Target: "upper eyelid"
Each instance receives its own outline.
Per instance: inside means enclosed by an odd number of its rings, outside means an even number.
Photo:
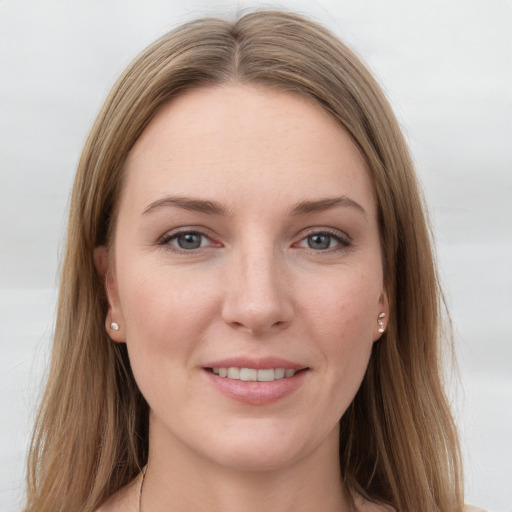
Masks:
[[[312,233],[319,233],[340,234],[349,237],[349,235],[344,231],[337,228],[330,227],[326,226],[311,226],[306,228],[301,229],[296,236],[302,234],[302,236],[307,236]],[[208,233],[212,232],[210,229],[202,226],[192,226],[184,226],[172,229],[166,231],[162,236],[169,235],[176,235],[182,233],[194,233],[201,234],[206,236],[210,236]]]
[[[164,245],[169,244],[170,241],[174,240],[180,236],[187,234],[193,234],[203,236],[211,242],[215,243],[216,239],[206,232],[205,232],[204,228],[200,229],[195,228],[191,227],[186,228],[179,228],[172,230],[166,232],[157,239],[156,243],[159,245]]]
[[[173,237],[178,236],[182,234],[188,234],[188,233],[201,235],[208,238],[212,238],[212,236],[209,229],[203,227],[189,226],[186,226],[168,230],[159,237],[160,239]]]
[[[342,238],[348,241],[352,241],[352,237],[342,230],[336,228],[316,226],[314,227],[307,228],[301,231],[297,236],[301,237],[300,239],[316,234],[327,234],[336,237]]]

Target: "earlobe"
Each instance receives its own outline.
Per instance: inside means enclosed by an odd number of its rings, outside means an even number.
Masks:
[[[124,324],[118,298],[116,283],[114,281],[110,264],[108,252],[106,246],[99,246],[94,249],[93,258],[96,269],[103,282],[108,304],[108,309],[105,320],[105,327],[108,334],[111,339],[116,342],[125,342]]]
[[[379,310],[377,315],[376,324],[376,330],[373,341],[379,340],[385,331],[388,323],[389,309],[389,303],[387,293],[383,292],[380,297],[378,306]]]
[[[110,320],[113,318],[112,310],[110,307],[105,322],[105,327],[107,332],[109,336],[114,342],[121,343],[125,342],[124,330],[121,323],[121,326],[116,322]]]
[[[384,323],[384,318],[386,317],[386,313],[384,312],[380,312],[382,313],[379,313],[377,322],[379,326],[378,332],[382,334],[385,330]]]

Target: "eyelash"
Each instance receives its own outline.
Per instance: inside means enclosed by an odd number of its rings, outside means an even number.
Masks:
[[[298,247],[300,243],[307,241],[308,238],[315,236],[327,236],[336,241],[338,245],[337,247],[329,247],[325,249],[318,250],[308,247],[308,249],[315,253],[329,253],[349,250],[352,245],[352,241],[347,235],[343,235],[336,230],[326,228],[321,229],[312,230],[300,239],[299,242],[293,244],[294,247]],[[157,245],[165,247],[166,249],[179,254],[192,254],[209,247],[200,247],[192,249],[186,249],[175,246],[171,242],[176,241],[180,236],[191,235],[199,236],[212,242],[212,238],[203,232],[193,229],[184,229],[176,232],[166,233],[157,241]]]
[[[202,237],[211,241],[211,237],[204,233],[198,230],[190,229],[185,229],[175,232],[167,233],[160,238],[157,243],[158,245],[163,246],[168,250],[180,254],[192,254],[204,248],[205,247],[201,247],[194,249],[186,249],[171,245],[171,242],[177,240],[179,237],[187,235],[193,235]]]
[[[338,247],[328,247],[327,249],[319,250],[315,250],[310,247],[310,250],[316,253],[329,253],[333,252],[346,251],[352,247],[352,240],[346,235],[341,233],[337,230],[326,228],[320,229],[312,229],[297,243],[293,245],[296,246],[302,242],[306,241],[309,238],[315,236],[327,236],[334,240],[338,243]]]

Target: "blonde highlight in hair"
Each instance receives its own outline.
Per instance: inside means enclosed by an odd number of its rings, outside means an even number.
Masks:
[[[191,88],[222,85],[233,81],[277,88],[303,95],[331,114],[347,130],[367,162],[377,197],[385,281],[391,308],[387,331],[374,347],[367,373],[354,401],[341,419],[340,464],[347,484],[368,499],[393,506],[397,511],[461,511],[463,506],[461,467],[457,436],[442,384],[441,351],[441,298],[424,208],[409,153],[397,122],[379,86],[357,57],[326,29],[296,14],[277,11],[261,11],[248,14],[233,23],[211,18],[189,22],[161,38],[133,62],[114,87],[92,128],[80,161],[73,190],[50,373],[37,422],[29,458],[27,512],[91,512],[135,477],[148,458],[148,407],[133,378],[125,345],[111,342],[104,328],[107,305],[103,279],[97,274],[93,260],[94,247],[109,244],[113,234],[125,160],[140,134],[164,104]]]

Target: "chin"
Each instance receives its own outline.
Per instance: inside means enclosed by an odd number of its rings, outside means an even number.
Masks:
[[[268,471],[275,471],[292,465],[315,451],[322,443],[322,438],[318,439],[317,436],[305,435],[305,432],[298,431],[291,428],[283,428],[284,425],[260,425],[246,429],[242,434],[225,432],[221,439],[212,440],[209,446],[209,457],[220,465],[234,470],[247,472]]]
[[[214,459],[220,465],[226,468],[241,472],[256,472],[277,471],[293,464],[296,460],[300,459],[300,450],[288,450],[284,449],[274,450],[264,450],[261,446],[252,444],[252,446],[237,447],[229,451],[229,453],[215,454]]]

